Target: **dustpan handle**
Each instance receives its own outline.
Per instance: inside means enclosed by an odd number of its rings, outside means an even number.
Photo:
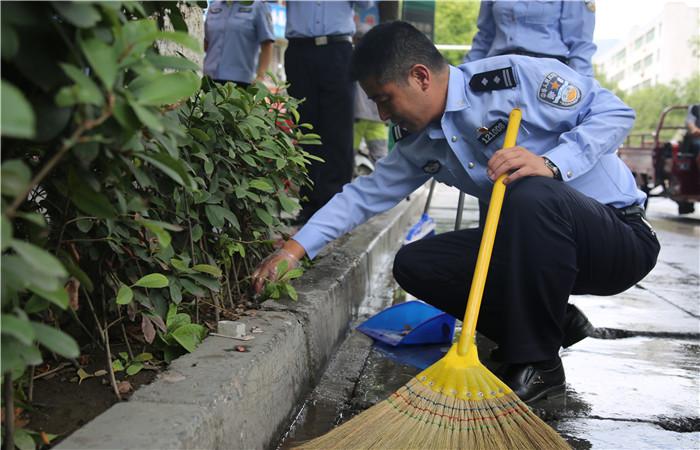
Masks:
[[[477,260],[469,294],[462,331],[458,344],[458,353],[463,356],[467,353],[469,340],[473,340],[488,271],[497,228],[506,188],[502,181],[508,174],[503,174],[494,183],[483,233],[478,253]],[[520,108],[515,108],[510,112],[503,148],[507,148],[515,146],[522,115]]]

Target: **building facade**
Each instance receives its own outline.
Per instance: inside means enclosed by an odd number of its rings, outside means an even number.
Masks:
[[[633,90],[658,84],[666,84],[673,80],[683,80],[700,71],[700,7],[691,7],[682,2],[665,3],[663,10],[655,19],[640,27],[636,27],[626,38],[618,43],[602,56],[594,58],[595,65],[610,80],[617,83],[622,90]]]

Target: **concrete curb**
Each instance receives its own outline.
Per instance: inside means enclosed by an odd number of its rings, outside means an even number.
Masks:
[[[378,288],[373,275],[386,270],[407,229],[420,216],[427,191],[422,190],[390,211],[378,216],[328,247],[314,265],[298,282],[299,302],[265,302],[257,315],[243,320],[248,328],[257,326],[265,331],[250,342],[239,342],[215,336],[208,337],[195,352],[179,358],[155,381],[136,392],[128,402],[116,404],[58,445],[56,449],[195,449],[262,449],[274,444],[290,421],[300,402],[318,381],[332,353],[346,334],[362,300]],[[242,353],[232,351],[233,346],[245,344],[250,352]]]

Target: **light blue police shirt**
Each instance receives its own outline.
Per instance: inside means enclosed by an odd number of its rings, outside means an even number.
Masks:
[[[264,1],[242,2],[215,1],[208,8],[205,24],[205,36],[208,46],[204,62],[204,73],[214,79],[251,83],[255,79],[261,43],[275,40],[269,7]]]
[[[482,1],[477,22],[478,30],[473,39],[471,51],[466,55],[464,62],[475,61],[486,57],[504,54],[519,49],[531,52],[564,57],[569,59],[569,65],[583,75],[594,76],[591,60],[596,48],[592,41],[595,24],[595,4],[593,0],[545,1],[534,0],[530,1],[500,1]]]
[[[285,38],[303,38],[334,35],[353,35],[356,29],[353,17],[353,7],[356,3],[362,8],[372,7],[373,1],[286,1],[286,23]]]
[[[503,145],[505,132],[485,146],[479,139],[483,127],[493,128],[500,120],[507,122],[510,111],[515,107],[522,108],[522,121],[517,144],[539,155],[545,155],[558,166],[566,183],[600,203],[620,207],[643,203],[646,195],[637,189],[633,175],[615,153],[633,124],[635,115],[633,110],[592,78],[583,76],[556,60],[512,55],[503,55],[449,68],[449,82],[445,111],[439,123],[432,123],[422,131],[409,135],[398,141],[392,152],[378,162],[373,173],[348,184],[314,215],[294,237],[312,258],[329,242],[348,232],[374,215],[390,209],[430,178],[431,174],[437,180],[488,202],[493,184],[486,173],[488,159]],[[472,75],[512,67],[517,86],[502,90],[475,92],[468,86]]]

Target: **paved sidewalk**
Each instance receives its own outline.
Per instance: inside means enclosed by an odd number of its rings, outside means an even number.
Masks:
[[[571,300],[585,312],[597,328],[597,339],[588,338],[561,353],[567,373],[566,396],[534,405],[543,418],[562,434],[575,449],[700,449],[700,256],[700,214],[678,217],[674,203],[664,199],[652,199],[648,216],[659,236],[662,248],[656,268],[638,285],[615,297],[572,296]],[[309,439],[324,433],[338,422],[384,399],[419,372],[414,367],[396,362],[372,345],[372,340],[355,331],[338,350],[325,374],[303,408],[281,448],[288,448],[295,441]],[[454,230],[458,191],[443,185],[437,185],[429,213],[436,221],[438,232]],[[475,199],[466,197],[462,228],[476,227],[478,219],[478,207]],[[446,351],[447,346],[430,351]],[[488,355],[488,348],[479,352]]]

